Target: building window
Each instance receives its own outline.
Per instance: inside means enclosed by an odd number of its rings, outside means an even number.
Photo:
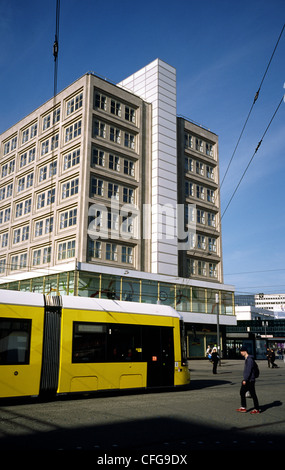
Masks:
[[[16,244],[20,242],[21,233],[21,229],[15,229],[13,233],[13,244]]]
[[[27,266],[27,253],[22,253],[20,256],[20,268],[23,268]]]
[[[4,223],[9,221],[10,219],[11,212],[11,208],[7,208],[6,210],[5,208],[4,217]]]
[[[15,159],[14,159],[9,162],[3,165],[2,168],[1,174],[2,178],[9,175],[14,172],[15,168]]]
[[[42,236],[43,232],[43,220],[36,222],[35,227],[35,237]]]
[[[185,147],[188,148],[193,148],[193,136],[187,133],[186,132],[184,136],[185,142]]]
[[[125,108],[125,119],[130,122],[135,123],[135,109],[131,108],[127,106]]]
[[[62,199],[65,199],[73,196],[74,195],[78,194],[79,186],[79,178],[76,178],[72,180],[62,184]]]
[[[51,151],[56,149],[59,145],[59,135],[57,132],[57,134],[46,140],[42,142],[41,147],[41,156],[42,156],[46,155],[51,149]]]
[[[200,261],[198,261],[198,275],[203,276],[205,277],[207,274],[206,266],[206,262]]]
[[[24,190],[25,188],[25,177],[21,177],[23,178],[19,178],[18,183],[18,192],[20,192]]]
[[[97,165],[104,167],[105,165],[105,152],[93,146],[92,148],[91,155],[91,164],[92,166]]]
[[[39,250],[35,250],[33,251],[33,255],[32,262],[33,266],[36,266],[41,264],[41,249],[37,249]]]
[[[58,260],[62,260],[71,258],[75,256],[75,240],[71,240],[73,241],[62,242],[64,243],[59,243],[58,248]]]
[[[73,226],[77,224],[77,209],[72,209],[61,214],[60,217],[60,229],[62,229]]]
[[[100,137],[105,139],[106,137],[106,124],[100,121],[96,120],[94,120],[93,123],[93,137]]]
[[[217,265],[214,263],[209,263],[209,276],[212,278],[217,278]]]
[[[204,187],[197,185],[196,186],[196,197],[200,199],[204,200]]]
[[[83,93],[80,93],[68,101],[67,102],[67,115],[69,115],[81,108],[83,104]]]
[[[215,202],[214,191],[214,190],[207,189],[207,201],[213,203]]]
[[[27,214],[31,212],[31,198],[27,200],[26,200],[24,204],[24,214]]]
[[[124,174],[130,176],[134,177],[135,176],[135,172],[134,169],[135,165],[133,161],[125,159],[124,160]]]
[[[126,203],[130,204],[134,204],[134,190],[126,187],[124,187],[123,190],[123,202]]]
[[[11,271],[15,271],[15,270],[19,269],[18,262],[18,255],[14,256],[12,256],[11,259]]]
[[[113,114],[119,117],[121,117],[121,103],[114,100],[111,100],[111,105],[110,110],[112,115]]]
[[[46,116],[43,119],[43,130],[45,130],[49,128],[50,126],[51,121],[50,117],[51,118],[50,114]]]
[[[190,197],[193,196],[193,191],[194,193],[193,187],[193,183],[189,182],[190,181],[185,181],[185,195],[186,197]]]
[[[205,224],[205,212],[203,210],[197,209],[197,223],[204,224]]]
[[[117,261],[117,245],[115,244],[107,243],[106,246],[106,260],[115,261]]]
[[[208,213],[208,226],[215,227],[216,227],[216,219],[215,214],[211,213]]]
[[[2,237],[2,248],[7,247],[8,245],[8,232],[7,232],[3,234]]]
[[[48,246],[50,247],[45,247],[43,250],[43,264],[50,263],[51,259],[51,257],[52,247]]]
[[[32,173],[28,174],[27,177],[26,188],[32,187],[33,185],[34,178],[34,174]]]
[[[7,186],[7,198],[12,196],[13,190],[13,183],[9,184]]]
[[[196,161],[196,174],[203,176],[204,176],[204,164],[200,162]]]
[[[116,184],[112,183],[108,183],[108,198],[115,198],[113,199],[119,200],[119,186]]]
[[[66,170],[80,163],[80,149],[78,149],[71,152],[66,155],[64,155],[64,165],[63,169]]]
[[[206,155],[213,157],[213,145],[209,143],[206,143]]]
[[[217,249],[216,244],[216,239],[214,238],[209,237],[208,240],[208,248],[209,252],[214,253],[216,253]]]
[[[119,230],[119,215],[115,213],[109,212],[108,215],[108,229],[115,230]]]
[[[29,238],[29,226],[26,226],[22,228],[22,241],[27,241]]]
[[[81,135],[81,120],[77,122],[66,128],[65,133],[65,143],[66,143],[75,138]]]
[[[22,144],[28,141],[29,139],[29,129],[27,129],[23,131],[22,134]]]
[[[55,188],[51,189],[53,190],[49,190],[45,192],[38,194],[37,199],[37,209],[39,209],[45,207],[45,205],[49,205],[54,203],[55,201]]]
[[[207,178],[214,180],[214,168],[208,165],[206,167],[206,172]]]
[[[97,108],[106,111],[106,96],[105,96],[100,93],[96,93],[95,96],[95,108]]]
[[[121,142],[121,130],[112,126],[110,128],[110,141],[114,142],[115,143],[120,144]]]
[[[135,148],[135,136],[129,133],[125,132],[124,146],[134,150]]]
[[[103,196],[103,191],[104,187],[103,180],[96,178],[92,176],[91,179],[91,197],[93,197],[96,195]]]
[[[120,157],[115,155],[110,154],[109,157],[109,169],[120,172]]]
[[[89,257],[94,258],[101,259],[102,253],[102,245],[101,241],[94,240],[90,240],[89,238],[88,251]]]
[[[126,263],[131,264],[133,263],[133,248],[131,247],[126,246],[122,246],[121,259],[122,263]]]
[[[195,141],[195,147],[197,151],[203,152],[203,141],[200,139],[196,138]]]
[[[16,244],[21,242],[26,241],[29,239],[29,225],[28,225],[21,228],[15,229],[13,233],[13,244]]]
[[[41,152],[41,156],[42,156],[48,153],[49,149],[49,140],[45,140],[47,141],[42,142]]]
[[[6,259],[0,259],[0,271],[1,275],[3,273],[5,273],[6,267]]]
[[[199,235],[197,237],[197,248],[200,249],[204,250],[206,249],[206,245],[205,236]]]
[[[186,172],[193,172],[193,159],[189,157],[185,157],[185,166],[184,168]]]

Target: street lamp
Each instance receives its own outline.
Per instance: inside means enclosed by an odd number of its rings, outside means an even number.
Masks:
[[[219,316],[219,293],[216,293],[215,295],[217,310],[217,350],[220,357],[220,339]]]

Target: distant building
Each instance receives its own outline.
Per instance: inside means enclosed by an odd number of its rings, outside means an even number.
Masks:
[[[255,306],[255,298],[254,294],[250,295],[251,294],[246,295],[242,294],[242,295],[235,294],[235,305],[238,306]]]
[[[256,307],[257,307],[268,310],[273,311],[276,318],[285,318],[285,294],[266,294],[260,293],[262,294],[257,294],[253,297],[255,297],[255,303]]]

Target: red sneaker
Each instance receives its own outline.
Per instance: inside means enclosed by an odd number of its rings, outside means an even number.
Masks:
[[[255,409],[251,411],[250,410],[250,414],[259,414],[260,412],[260,410]]]
[[[246,413],[247,412],[246,408],[242,407],[239,408],[235,410],[239,412]]]

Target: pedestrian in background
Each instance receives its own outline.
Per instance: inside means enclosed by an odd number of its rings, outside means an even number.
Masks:
[[[271,349],[270,352],[270,360],[272,367],[272,368],[276,368],[279,367],[275,364],[275,360],[276,358],[275,353],[273,349]]]
[[[219,360],[219,356],[216,348],[213,348],[213,349],[212,353],[211,358],[213,365],[213,374],[217,374],[217,367]]]
[[[270,350],[271,349],[267,348],[266,356],[267,358],[268,366],[270,369],[270,362],[271,364],[270,355]]]
[[[255,363],[253,357],[248,354],[248,350],[243,346],[240,351],[241,355],[245,358],[244,370],[243,375],[243,379],[240,391],[241,403],[241,407],[235,411],[242,412],[247,412],[246,405],[246,393],[249,391],[254,403],[254,409],[249,413],[256,414],[260,413],[258,400],[255,389]]]

